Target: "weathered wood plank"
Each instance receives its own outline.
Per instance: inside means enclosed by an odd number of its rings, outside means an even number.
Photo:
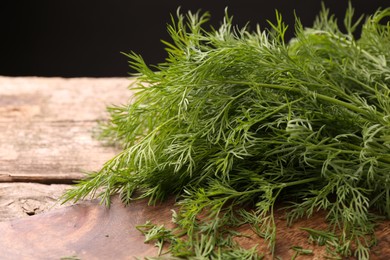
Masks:
[[[169,220],[171,216],[170,208],[171,202],[155,207],[147,207],[145,201],[134,202],[130,207],[125,207],[115,198],[111,207],[107,208],[94,201],[80,204],[34,216],[27,219],[21,219],[0,223],[0,258],[4,260],[22,259],[59,259],[76,255],[78,259],[135,259],[134,255],[138,257],[156,255],[157,251],[152,244],[144,244],[144,236],[135,229],[136,225],[145,223],[146,219],[155,220]]]
[[[98,121],[108,119],[105,111],[106,105],[126,103],[131,95],[127,88],[131,80],[123,78],[75,78],[71,79],[55,78],[21,77],[0,77],[0,221],[41,213],[61,206],[57,200],[69,185],[43,185],[37,183],[54,184],[69,183],[86,175],[82,172],[98,170],[104,162],[116,154],[118,150],[112,147],[104,146],[92,137],[93,131],[96,127]]]
[[[58,199],[70,185],[54,184],[50,185],[31,183],[0,183],[0,222],[3,221],[31,216],[44,212],[53,210],[62,207],[68,206],[72,203],[61,204]]]
[[[1,130],[0,135],[0,181],[27,181],[47,183],[68,183],[75,179],[79,179],[84,175],[82,171],[98,170],[101,165],[108,159],[114,155],[116,151],[113,147],[105,147],[92,137],[92,129],[96,126],[96,122],[90,121],[49,121],[43,122],[37,121],[28,122],[12,123],[0,122],[0,126]]]
[[[105,107],[111,104],[118,104],[127,102],[131,94],[126,88],[131,82],[126,78],[105,78],[101,79],[79,78],[70,79],[25,77],[20,78],[0,77],[0,182],[17,182],[68,183],[83,176],[83,171],[91,171],[99,169],[104,162],[116,154],[117,150],[111,147],[105,147],[92,137],[92,131],[97,126],[97,122],[107,118]]]

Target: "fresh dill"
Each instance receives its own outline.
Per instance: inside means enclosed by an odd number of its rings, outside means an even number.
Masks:
[[[147,240],[155,239],[161,251],[165,241],[171,244],[170,251],[173,256],[221,259],[259,259],[255,249],[244,250],[230,238],[236,234],[229,228],[249,223],[257,233],[269,241],[270,251],[274,251],[277,230],[274,218],[275,204],[282,202],[292,202],[286,213],[290,223],[303,216],[309,216],[321,209],[328,212],[329,231],[307,230],[313,239],[334,247],[340,255],[367,259],[373,239],[375,214],[390,218],[390,24],[385,22],[390,16],[390,9],[380,10],[370,16],[354,19],[353,9],[350,5],[344,18],[344,28],[340,29],[335,17],[324,7],[311,28],[304,28],[297,17],[295,27],[295,37],[287,43],[284,36],[287,28],[278,12],[269,29],[251,31],[246,27],[239,29],[233,25],[232,18],[227,13],[220,28],[205,30],[210,14],[190,13],[184,15],[179,12],[168,27],[171,41],[166,41],[167,61],[151,68],[135,53],[127,54],[132,68],[138,70],[134,99],[128,105],[109,107],[111,121],[102,127],[101,137],[122,144],[123,151],[105,164],[100,171],[92,173],[65,194],[65,200],[77,201],[91,194],[109,204],[111,195],[118,193],[125,204],[138,197],[149,198],[151,205],[170,196],[177,196],[179,211],[174,215],[178,230],[172,231],[148,223],[138,228],[147,235]],[[361,28],[361,35],[355,38],[354,33],[357,28]],[[312,253],[299,248],[297,253]],[[141,196],[135,197],[134,191],[140,191]]]

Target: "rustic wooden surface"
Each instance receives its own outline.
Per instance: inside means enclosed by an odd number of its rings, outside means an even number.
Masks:
[[[65,258],[89,260],[110,259],[134,259],[138,257],[156,255],[156,250],[153,244],[145,244],[143,235],[135,229],[136,225],[143,224],[147,220],[158,221],[171,219],[170,202],[154,207],[147,207],[145,201],[134,202],[130,207],[124,207],[115,197],[110,209],[100,205],[97,201],[87,202],[80,204],[23,219],[4,222],[0,222],[0,260],[29,260],[33,259],[48,260]]]
[[[27,218],[0,223],[0,229],[3,233],[0,237],[0,251],[4,260],[23,259],[59,259],[72,256],[82,259],[135,259],[135,257],[156,256],[158,250],[153,246],[153,242],[145,245],[143,235],[135,229],[136,225],[142,224],[149,220],[157,224],[164,224],[170,226],[171,212],[173,201],[171,200],[157,206],[147,206],[147,200],[137,201],[125,208],[115,196],[110,209],[100,205],[97,201],[87,202]],[[294,245],[316,250],[314,255],[297,257],[297,259],[323,259],[324,248],[311,245],[307,242],[307,235],[299,229],[300,224],[314,228],[322,216],[318,215],[315,222],[304,220],[290,228],[285,228],[286,224],[285,219],[279,217],[276,222],[280,230],[278,234],[279,238],[275,255],[283,259],[289,259],[296,253],[289,248]],[[260,252],[265,252],[266,259],[271,259],[266,243],[258,238],[249,228],[244,226],[239,231],[250,236],[237,240],[243,247],[250,248],[257,244]]]
[[[0,77],[0,181],[23,181],[68,183],[83,176],[82,170],[97,170],[109,158],[116,153],[114,148],[102,146],[100,142],[92,138],[92,132],[98,121],[107,118],[105,107],[110,104],[118,104],[126,102],[130,96],[130,92],[125,90],[131,81],[123,78],[93,79],[82,78],[76,79],[46,78],[18,78]]]
[[[0,183],[0,222],[17,218],[21,218],[35,215],[41,213],[70,205],[70,203],[63,205],[57,200],[65,191],[70,185],[58,184],[50,184],[52,185],[35,183]]]
[[[123,206],[118,197],[114,197],[110,208],[105,207],[96,201],[90,201],[26,218],[3,222],[0,223],[0,259],[4,260],[57,259],[97,259],[136,259],[134,257],[157,256],[157,249],[153,246],[153,242],[145,245],[143,235],[136,230],[135,226],[144,223],[149,220],[156,224],[164,224],[170,227],[171,211],[174,202],[170,200],[157,206],[148,206],[145,200],[135,201],[127,207]],[[301,260],[315,260],[326,259],[326,247],[321,247],[308,243],[307,234],[299,228],[303,226],[316,229],[326,228],[323,219],[324,214],[315,214],[313,218],[299,220],[291,227],[286,227],[286,221],[282,214],[276,213],[276,223],[278,230],[275,256],[279,259],[292,259],[296,252],[290,248],[295,246],[313,250],[313,254],[307,255],[299,255],[294,259]],[[389,223],[382,223],[378,228],[378,245],[373,248],[371,258],[375,260],[379,259],[388,260],[390,255]],[[252,232],[248,226],[242,226],[239,231],[248,236],[236,239],[243,247],[250,248],[257,244],[258,251],[264,254],[264,259],[268,260],[272,259],[266,243]]]
[[[115,196],[110,210],[95,201],[83,202],[77,205],[60,205],[57,198],[69,187],[69,183],[83,177],[83,171],[98,170],[104,162],[119,151],[114,148],[105,146],[92,138],[92,132],[98,121],[106,119],[105,107],[110,104],[126,103],[131,93],[125,89],[131,81],[121,78],[99,79],[86,79],[36,78],[32,77],[22,78],[0,77],[0,259],[64,259],[74,257],[73,259],[134,259],[134,257],[153,256],[157,252],[153,244],[144,244],[144,237],[134,228],[138,224],[142,224],[149,220],[162,224],[169,224],[171,217],[170,209],[174,207],[173,202],[169,201],[155,207],[148,207],[146,201],[138,201],[125,208]],[[276,213],[276,223],[278,227],[276,251],[276,256],[289,260],[295,253],[290,247],[298,246],[315,251],[313,255],[299,256],[295,259],[324,259],[325,248],[309,244],[306,233],[299,228],[303,226],[314,228],[325,227],[323,215],[317,214],[314,218],[300,220],[291,227],[286,228],[286,222],[282,214]],[[372,249],[372,259],[390,259],[390,224],[388,220],[380,224],[377,230],[378,244]],[[246,225],[239,229],[250,237],[237,240],[244,247],[258,246],[259,251],[265,253],[265,259],[271,259],[265,243],[254,235]]]
[[[91,171],[99,169],[104,162],[116,154],[117,150],[111,147],[106,147],[92,137],[92,132],[96,127],[98,121],[107,119],[106,105],[126,103],[132,93],[126,89],[132,80],[124,78],[76,78],[72,79],[27,77],[0,77],[0,221],[36,214],[62,206],[56,202],[58,198],[68,186],[63,184],[68,184],[84,176],[83,171]],[[43,185],[38,183],[52,184]]]

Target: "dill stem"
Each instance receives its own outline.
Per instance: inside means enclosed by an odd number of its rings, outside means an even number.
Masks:
[[[338,99],[334,98],[312,91],[310,91],[314,96],[327,102],[342,106],[360,114],[363,114],[369,118],[372,118],[372,114],[369,113],[365,110],[351,104]],[[261,87],[284,90],[286,91],[299,93],[304,94],[307,92],[299,88],[290,87],[286,86],[266,83],[260,83],[252,82],[240,81],[228,80],[224,83],[235,84],[249,85],[260,87]],[[381,113],[376,111],[377,115],[383,117]]]
[[[289,187],[293,186],[300,185],[308,183],[317,181],[321,179],[321,177],[311,177],[313,178],[309,178],[301,180],[294,181],[286,183],[281,183],[279,186],[282,188]]]
[[[305,179],[290,182],[286,182],[278,184],[276,184],[274,188],[279,190],[288,187],[290,187],[304,184],[317,181],[323,179],[320,177],[313,177]],[[264,189],[260,188],[260,189],[247,190],[243,192],[236,192],[238,193],[234,196],[244,195],[250,193],[255,193],[264,192]]]

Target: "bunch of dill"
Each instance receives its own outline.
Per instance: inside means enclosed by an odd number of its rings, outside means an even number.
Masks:
[[[123,144],[123,151],[104,165],[102,169],[79,183],[65,195],[65,199],[78,201],[91,193],[109,204],[111,194],[118,193],[125,204],[136,198],[148,198],[152,204],[173,195],[177,196],[180,209],[175,215],[175,221],[182,232],[173,232],[149,223],[139,228],[151,239],[171,242],[170,251],[173,256],[230,259],[251,259],[259,257],[255,249],[245,250],[236,245],[232,237],[235,233],[230,227],[250,223],[270,244],[270,251],[274,250],[276,231],[274,216],[275,203],[290,201],[287,215],[290,222],[321,209],[328,211],[329,230],[338,234],[333,239],[337,254],[354,255],[362,259],[368,258],[372,240],[367,235],[373,234],[375,215],[390,217],[390,25],[381,23],[390,16],[390,9],[381,10],[371,16],[354,20],[352,6],[346,12],[343,31],[338,27],[336,19],[324,7],[311,28],[304,28],[297,18],[295,26],[295,38],[286,44],[284,37],[287,28],[278,12],[270,30],[251,30],[234,28],[231,17],[227,15],[218,29],[205,30],[204,26],[210,15],[197,13],[180,14],[168,28],[172,41],[166,43],[167,61],[150,69],[138,54],[128,53],[131,67],[139,71],[134,100],[127,105],[110,107],[111,121],[103,127],[101,137]],[[361,35],[357,40],[353,34],[357,28],[361,29]],[[136,190],[142,193],[137,197],[133,194]]]

